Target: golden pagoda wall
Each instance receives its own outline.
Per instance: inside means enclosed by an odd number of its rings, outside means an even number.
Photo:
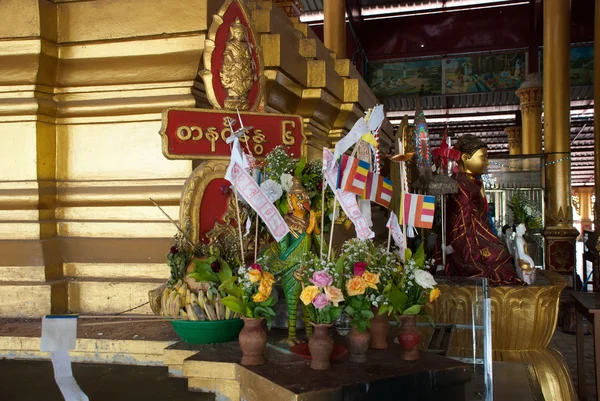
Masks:
[[[164,258],[175,230],[148,198],[154,198],[172,217],[178,216],[179,198],[183,183],[192,170],[192,161],[169,161],[162,155],[159,131],[164,107],[206,107],[198,72],[207,28],[221,2],[147,0],[4,0],[0,2],[0,234],[0,316],[29,316],[69,310],[75,312],[114,313],[146,302],[147,292],[169,277]],[[335,60],[307,26],[291,20],[270,2],[248,3],[264,49],[265,71],[268,78],[266,109],[303,115],[309,132],[309,157],[319,156],[321,146],[334,142],[376,99],[348,60]],[[150,313],[147,305],[134,312]],[[391,136],[389,123],[383,129]]]

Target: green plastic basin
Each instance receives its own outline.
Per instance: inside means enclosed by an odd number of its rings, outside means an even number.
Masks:
[[[208,344],[228,342],[237,339],[239,333],[243,327],[243,323],[242,319],[236,318],[237,319],[207,321],[171,320],[171,324],[179,336],[184,342],[196,344]]]

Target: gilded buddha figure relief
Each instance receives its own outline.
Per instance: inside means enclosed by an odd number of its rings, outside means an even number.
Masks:
[[[227,92],[227,97],[224,102],[224,108],[231,110],[249,110],[248,94],[257,79],[256,67],[252,54],[251,44],[248,38],[248,33],[246,29],[240,22],[237,17],[235,21],[230,27],[230,31],[229,38],[226,43],[223,58],[222,67],[220,73],[220,79],[223,86]]]

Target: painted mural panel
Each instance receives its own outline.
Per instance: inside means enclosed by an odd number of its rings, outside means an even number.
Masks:
[[[392,96],[413,95],[434,95],[442,93],[441,83],[442,81],[442,67],[440,59],[430,59],[428,60],[419,60],[400,62],[395,62],[375,63],[369,64],[369,72],[368,81],[369,85],[375,94],[380,98]]]
[[[571,86],[580,86],[593,85],[594,63],[593,46],[586,46],[584,47],[572,47],[570,51],[571,75]]]
[[[516,90],[525,78],[526,72],[526,52],[514,53],[479,55],[464,56],[453,58],[447,58],[443,60],[444,74],[444,93],[450,94],[461,93],[494,92],[492,91]]]

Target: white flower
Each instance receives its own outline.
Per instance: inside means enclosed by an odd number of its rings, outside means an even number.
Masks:
[[[275,181],[270,179],[268,179],[261,184],[260,187],[271,203],[273,203],[280,199],[283,193],[282,186]]]
[[[289,192],[291,190],[293,183],[293,179],[292,175],[285,173],[281,175],[280,179],[282,188],[285,192]]]
[[[414,273],[415,280],[418,285],[425,289],[429,289],[434,287],[437,284],[433,277],[428,271],[422,270],[416,270]]]

